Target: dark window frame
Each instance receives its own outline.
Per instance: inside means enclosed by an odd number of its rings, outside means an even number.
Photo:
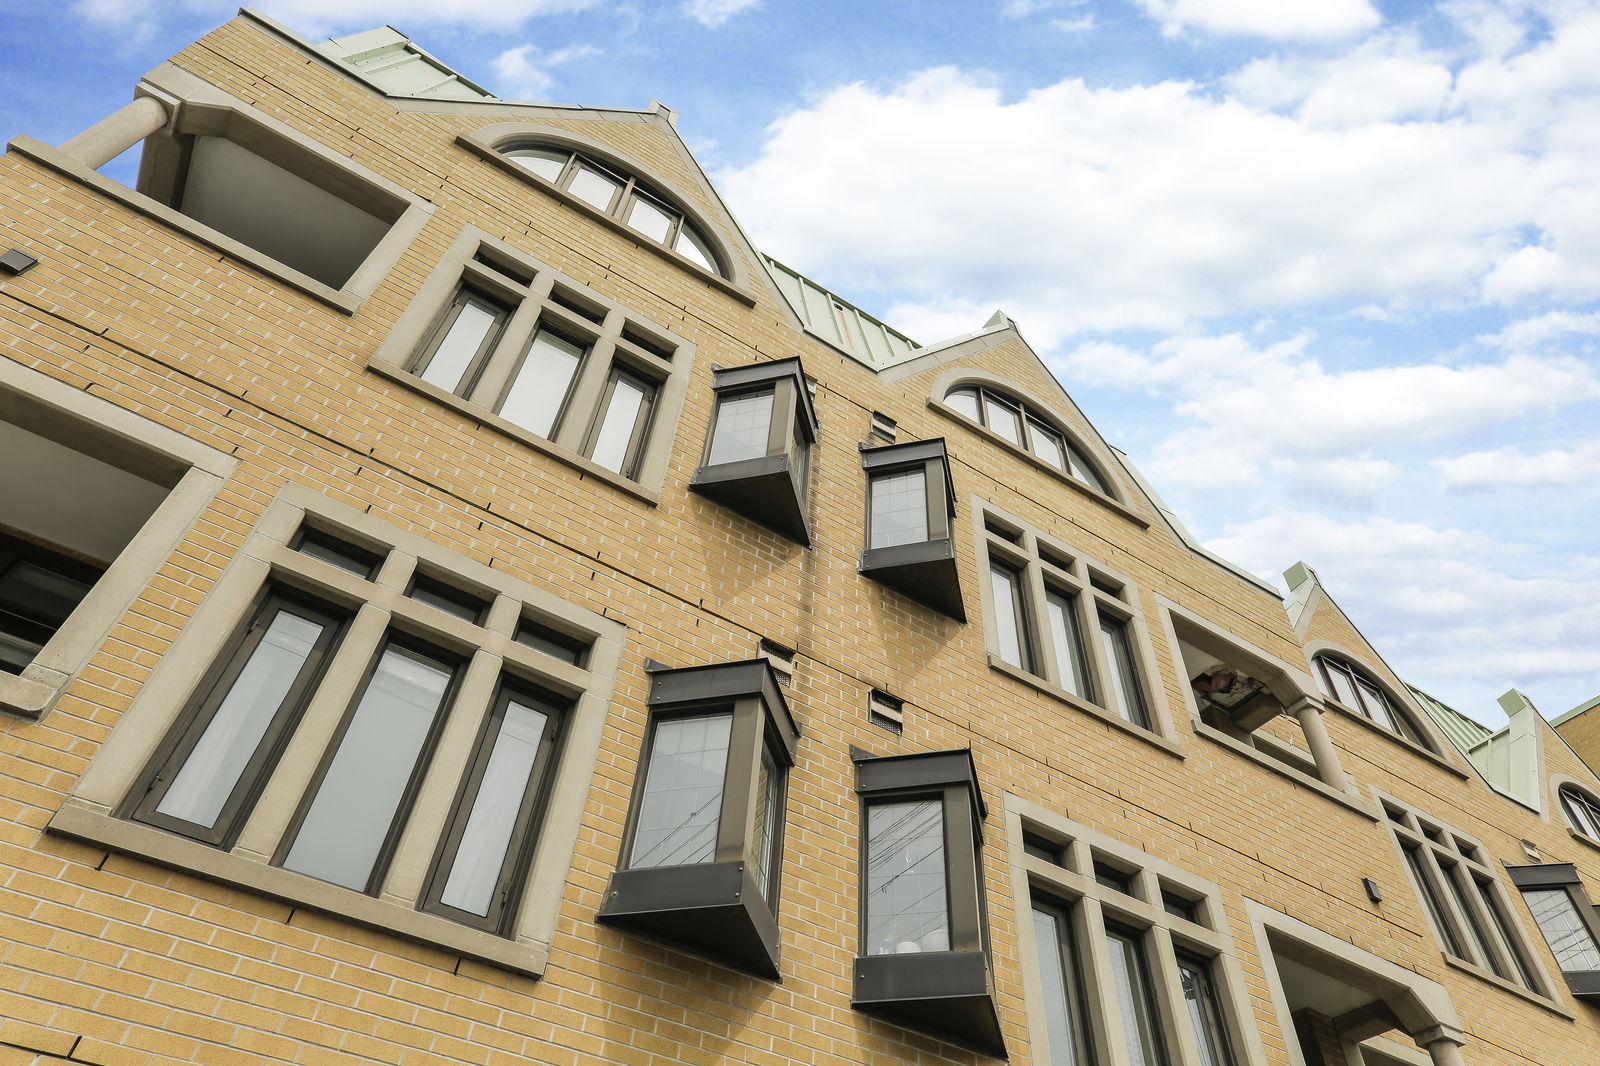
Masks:
[[[1325,699],[1367,721],[1385,732],[1398,737],[1435,754],[1432,744],[1410,713],[1388,689],[1368,671],[1345,657],[1334,652],[1324,651],[1313,656],[1313,674]],[[1336,672],[1347,681],[1356,697],[1356,704],[1347,703],[1338,693],[1334,678]],[[1366,703],[1374,698],[1381,702],[1383,714],[1394,723],[1393,727],[1379,718]]]
[[[1558,798],[1564,817],[1572,831],[1600,845],[1600,799],[1576,785],[1569,782],[1558,787]]]
[[[1569,862],[1538,864],[1506,867],[1513,884],[1524,896],[1531,891],[1560,891],[1566,895],[1594,946],[1600,950],[1600,914],[1590,900],[1574,864]],[[1561,970],[1562,977],[1575,998],[1600,1006],[1600,970]],[[1559,969],[1561,959],[1555,957],[1555,949],[1546,930],[1533,915],[1530,906],[1530,915],[1548,945]]]
[[[1072,434],[1036,404],[1030,404],[1000,388],[980,382],[957,382],[940,398],[945,407],[1048,466],[1072,478],[1102,496],[1113,498],[1109,479],[1099,463],[1091,459]],[[1013,440],[990,425],[988,406],[992,401],[1017,415],[1019,440]],[[1045,430],[1060,450],[1062,463],[1053,462],[1034,446],[1033,439],[1036,428]],[[951,396],[968,392],[974,396],[976,417],[950,402]]]
[[[960,587],[953,535],[956,499],[943,437],[876,447],[861,447],[862,462],[866,477],[863,505],[864,546],[859,567],[861,573],[963,624],[967,618]],[[874,486],[881,478],[918,469],[924,474],[924,499],[927,535],[925,540],[873,548],[872,505]]]

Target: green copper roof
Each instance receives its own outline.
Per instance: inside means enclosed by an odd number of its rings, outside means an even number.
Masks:
[[[493,100],[498,99],[482,87],[461,76],[414,44],[404,35],[390,27],[382,27],[309,46],[316,52],[337,62],[387,95],[455,100]]]
[[[762,256],[777,287],[807,330],[875,370],[881,370],[914,356],[922,346],[811,280],[768,256]]]
[[[1407,688],[1418,703],[1461,750],[1467,753],[1493,736],[1494,731],[1459,712],[1419,689],[1408,684]]]

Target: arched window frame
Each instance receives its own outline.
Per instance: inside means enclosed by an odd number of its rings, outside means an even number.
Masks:
[[[1409,703],[1398,696],[1392,687],[1380,679],[1376,671],[1342,649],[1329,645],[1314,645],[1308,649],[1311,673],[1325,702],[1375,727],[1387,735],[1396,737],[1436,757],[1442,748],[1437,739]],[[1371,698],[1368,690],[1379,695],[1388,714],[1398,727],[1391,728],[1360,701]],[[1339,693],[1328,663],[1332,664],[1332,670],[1343,669],[1357,699],[1353,703]]]
[[[1556,795],[1563,819],[1574,834],[1581,836],[1590,843],[1600,846],[1600,795],[1570,778],[1563,778],[1556,781]]]
[[[685,197],[677,194],[665,176],[595,140],[564,129],[536,123],[512,122],[495,124],[471,134],[457,135],[457,144],[578,209],[601,219],[618,231],[638,240],[641,245],[706,277],[714,278],[743,302],[754,303],[748,292],[749,276],[716,229]],[[658,208],[664,207],[677,215],[666,237],[671,242],[685,225],[701,239],[704,257],[713,264],[709,267],[627,222],[628,217],[641,196]],[[569,186],[576,171],[579,156],[620,187],[603,209],[569,190]],[[571,154],[554,181],[518,162],[510,153],[533,148],[546,148]]]
[[[1142,522],[1134,513],[1126,509],[1126,492],[1110,472],[1111,464],[1078,433],[1068,427],[1067,421],[1015,383],[996,376],[961,369],[945,374],[934,383],[929,405],[969,427],[975,427],[987,438],[1061,478],[1065,482]],[[1016,440],[988,424],[984,416],[989,398],[1016,411],[1018,431]],[[1042,429],[1056,438],[1062,460],[1059,464],[1033,444]],[[976,415],[949,401],[951,396],[964,390],[977,391]]]

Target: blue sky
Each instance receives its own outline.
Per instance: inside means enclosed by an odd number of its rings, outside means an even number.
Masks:
[[[337,35],[388,23],[504,97],[640,107],[657,98],[680,111],[679,127],[760,246],[925,343],[977,328],[997,307],[1011,314],[1077,400],[1209,545],[1269,579],[1304,558],[1399,674],[1481,720],[1501,721],[1493,698],[1515,684],[1550,718],[1600,691],[1600,123],[1600,0],[988,0],[858,3],[713,0],[647,4],[592,0],[277,0],[258,7],[306,36]],[[60,142],[127,98],[139,75],[234,12],[213,0],[13,0],[0,10],[0,132]]]

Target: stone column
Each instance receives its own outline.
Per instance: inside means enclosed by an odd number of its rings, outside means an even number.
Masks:
[[[61,150],[76,157],[92,169],[97,169],[161,128],[167,123],[168,111],[161,102],[151,97],[139,97],[64,143]]]
[[[1460,1030],[1448,1025],[1438,1025],[1416,1033],[1411,1034],[1416,1043],[1428,1052],[1433,1066],[1466,1066],[1459,1050],[1464,1040],[1464,1035]]]
[[[1326,732],[1321,719],[1321,707],[1309,697],[1300,697],[1288,710],[1299,722],[1317,769],[1318,778],[1336,790],[1343,792],[1345,788],[1343,773],[1339,763],[1336,751]]]

